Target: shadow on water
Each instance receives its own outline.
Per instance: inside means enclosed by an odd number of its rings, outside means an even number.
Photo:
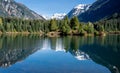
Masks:
[[[113,73],[120,73],[120,35],[109,35],[105,37],[98,37],[100,36],[95,37],[91,36],[92,37],[86,37],[70,36],[51,38],[46,37],[42,37],[35,35],[30,35],[26,36],[22,35],[12,36],[3,35],[1,36],[0,37],[0,66],[3,67],[8,67],[13,64],[14,64],[19,61],[21,61],[28,57],[28,56],[32,54],[38,50],[43,49],[44,46],[50,47],[51,50],[57,51],[61,51],[68,52],[73,55],[76,59],[81,60],[87,60],[91,59],[95,62],[106,67]],[[47,43],[44,43],[45,42]]]

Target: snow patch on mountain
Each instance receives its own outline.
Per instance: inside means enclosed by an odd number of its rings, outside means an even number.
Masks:
[[[80,4],[76,6],[68,13],[68,17],[71,18],[74,16],[77,16],[83,13],[88,10],[91,5],[92,4]]]
[[[52,19],[56,19],[59,20],[63,19],[66,15],[66,13],[57,13],[53,14],[54,15],[50,18]]]
[[[44,20],[44,18],[42,16],[31,10],[29,8],[22,4],[17,2],[14,0],[0,0],[0,16],[3,17],[14,17],[26,19],[40,19]]]
[[[72,14],[76,16],[79,15],[79,14],[84,12],[88,10],[90,6],[91,5],[84,4],[80,4],[77,6],[73,8],[76,10],[76,11]]]

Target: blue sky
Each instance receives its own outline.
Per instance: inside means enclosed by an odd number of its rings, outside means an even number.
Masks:
[[[96,1],[97,0],[14,0],[25,5],[32,10],[33,10],[39,14],[47,16],[51,17],[49,16],[51,16],[55,13],[68,13],[71,9],[77,5],[82,3],[83,4],[90,4]]]

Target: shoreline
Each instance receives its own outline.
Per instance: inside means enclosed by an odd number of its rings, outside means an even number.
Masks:
[[[23,35],[27,35],[31,34],[32,35],[33,34],[42,36],[43,35],[49,37],[54,37],[67,36],[100,36],[113,35],[120,35],[120,31],[116,31],[104,32],[98,32],[97,34],[93,33],[89,34],[91,33],[79,34],[73,34],[75,33],[67,34],[62,34],[62,32],[58,32],[52,31],[54,32],[47,32],[49,33],[41,32],[0,32],[0,35],[5,35],[3,34],[8,35],[19,35],[17,34]]]

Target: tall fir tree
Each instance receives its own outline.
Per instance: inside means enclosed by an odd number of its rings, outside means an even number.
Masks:
[[[50,22],[49,28],[50,26],[50,31],[56,31],[58,29],[57,24],[55,19],[51,19]]]
[[[77,17],[78,16],[76,16],[72,18],[70,22],[70,25],[73,30],[78,30],[79,28],[79,21]]]

